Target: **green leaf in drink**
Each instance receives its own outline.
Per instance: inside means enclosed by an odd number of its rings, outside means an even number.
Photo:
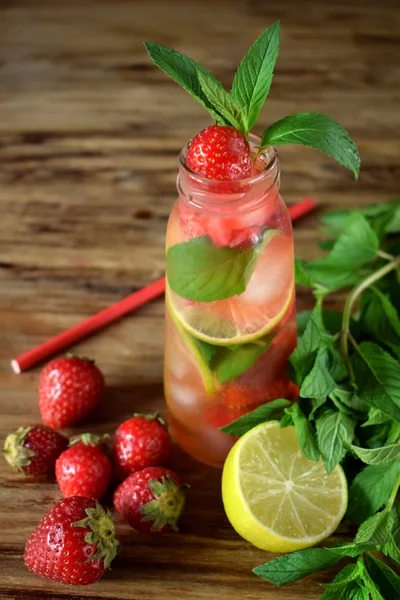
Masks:
[[[168,276],[168,282],[171,288],[175,293],[188,300],[199,302],[208,302],[225,299],[244,292],[256,266],[258,258],[267,245],[278,232],[272,229],[266,231],[261,242],[253,247],[242,249],[215,246],[207,236],[198,237],[183,243],[174,245],[169,248],[166,259],[166,269]]]

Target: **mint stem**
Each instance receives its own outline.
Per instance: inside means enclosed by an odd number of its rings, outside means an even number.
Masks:
[[[389,512],[390,511],[396,499],[398,491],[400,487],[400,475],[398,476],[391,494],[386,505],[384,511]]]
[[[348,343],[350,332],[350,320],[354,304],[362,293],[376,282],[385,276],[391,271],[397,268],[400,264],[400,257],[396,257],[372,274],[363,280],[358,286],[354,287],[347,298],[344,308],[343,313],[341,332],[340,338],[341,352],[346,364],[351,381],[354,382],[355,378],[353,369],[349,359],[348,347]]]

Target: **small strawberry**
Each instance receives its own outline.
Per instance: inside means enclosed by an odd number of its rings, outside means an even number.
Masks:
[[[115,526],[110,513],[105,511],[94,499],[77,496],[63,499],[46,514],[26,542],[24,557],[27,568],[33,573],[64,584],[73,585],[87,585],[93,583],[102,577],[105,569],[109,568],[118,551],[119,543],[114,536]]]
[[[172,450],[172,443],[166,427],[165,421],[157,413],[144,415],[137,414],[120,425],[115,434],[113,453],[113,463],[116,476],[120,479],[123,479],[132,473],[147,467],[164,465],[168,460]]]
[[[183,484],[179,476],[171,470],[160,467],[149,467],[132,474],[120,484],[114,495],[114,506],[125,521],[135,530],[146,533],[160,533],[172,531],[178,531],[177,522],[183,510],[185,501],[185,490],[188,486]]]
[[[88,359],[72,356],[67,356],[54,359],[45,366],[40,374],[39,391],[39,405],[43,421],[50,426],[58,428],[64,428],[75,424],[89,414],[100,402],[104,389],[104,377],[93,361]]]
[[[209,179],[227,181],[232,181],[242,179],[251,175],[251,157],[249,144],[243,135],[235,129],[229,126],[211,125],[197,134],[191,141],[187,152],[186,161],[187,166],[193,171]]]
[[[58,457],[68,445],[68,439],[56,431],[42,424],[26,427],[20,427],[14,432],[8,435],[5,441],[3,453],[8,463],[16,470],[30,476],[49,475],[54,473],[55,462]]]
[[[92,498],[99,499],[105,494],[112,476],[112,468],[109,460],[102,450],[99,444],[103,442],[105,436],[101,437],[93,435],[87,433],[82,435],[71,438],[70,443],[71,447],[64,451],[57,459],[55,468],[57,481],[61,491],[64,497],[75,496],[84,496]]]

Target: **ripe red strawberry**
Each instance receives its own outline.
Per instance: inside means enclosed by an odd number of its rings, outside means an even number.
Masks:
[[[24,557],[27,568],[33,573],[64,584],[73,585],[87,585],[93,583],[102,577],[105,569],[109,568],[118,551],[119,543],[114,536],[115,525],[109,511],[105,512],[103,508],[93,499],[75,496],[62,500],[47,513],[30,536],[26,543]]]
[[[8,435],[5,441],[3,453],[7,461],[14,469],[27,475],[34,476],[53,474],[56,460],[58,457],[68,445],[68,439],[56,431],[42,424],[25,427],[20,427],[14,432]]]
[[[177,522],[183,510],[185,501],[185,490],[187,486],[183,484],[179,476],[171,470],[160,467],[149,467],[132,474],[120,484],[114,495],[114,506],[125,521],[133,528],[138,531],[148,533],[161,533],[173,530],[178,531]]]
[[[89,414],[100,402],[104,389],[104,377],[93,361],[88,359],[72,356],[67,356],[54,359],[47,364],[41,372],[39,386],[39,405],[43,421],[50,426],[58,428],[64,428],[75,424]]]
[[[115,474],[119,479],[123,479],[132,473],[136,471],[147,467],[164,465],[168,460],[172,450],[172,443],[166,427],[165,421],[157,413],[144,415],[137,414],[120,425],[115,434],[113,450],[113,463]]]
[[[61,491],[64,497],[75,496],[84,496],[92,498],[99,499],[105,494],[112,476],[112,468],[109,460],[102,450],[99,444],[103,442],[104,438],[89,434],[84,434],[70,439],[70,447],[61,454],[56,462],[56,478]]]
[[[229,126],[211,125],[197,134],[190,143],[186,158],[186,164],[193,171],[209,179],[228,181],[232,181],[242,179],[251,175],[251,157],[249,144],[243,135],[235,129]]]

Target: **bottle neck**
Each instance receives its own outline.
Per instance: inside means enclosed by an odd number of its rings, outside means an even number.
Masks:
[[[186,164],[187,145],[183,149],[180,156],[179,172],[177,180],[177,188],[181,201],[199,211],[203,212],[228,215],[248,212],[274,201],[279,192],[280,180],[280,170],[278,157],[275,148],[268,148],[258,153],[260,140],[257,136],[250,134],[249,142],[253,158],[253,174],[245,179],[234,181],[224,181],[210,180],[191,171]]]

